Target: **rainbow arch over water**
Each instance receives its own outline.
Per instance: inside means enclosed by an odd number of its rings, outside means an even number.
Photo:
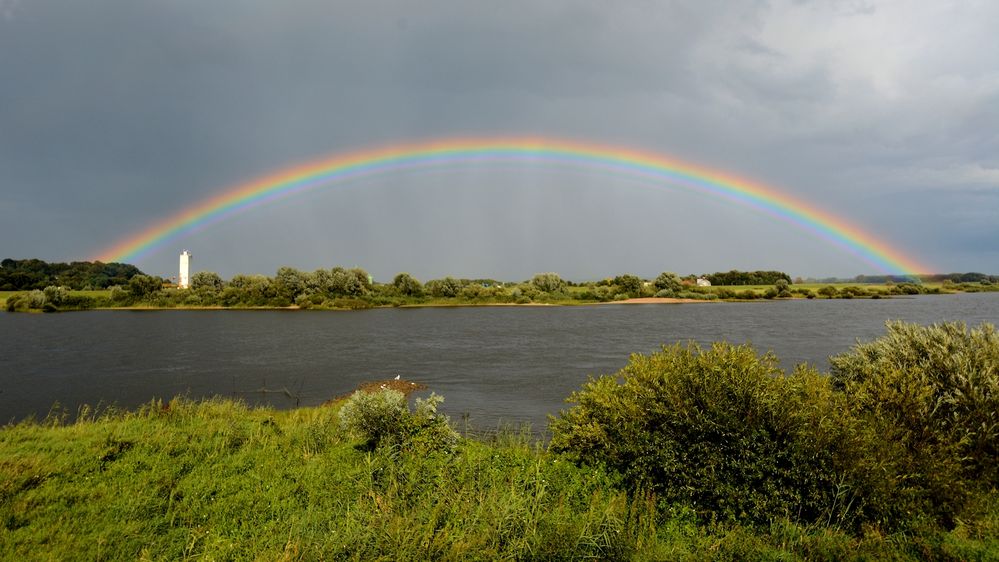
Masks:
[[[121,262],[134,260],[185,236],[235,215],[276,200],[354,179],[401,171],[499,163],[541,163],[601,171],[716,197],[749,207],[791,224],[852,254],[885,273],[914,274],[934,271],[925,264],[842,217],[827,212],[777,189],[721,171],[679,161],[663,155],[626,148],[558,139],[533,137],[486,137],[433,140],[343,153],[281,170],[223,190],[107,247],[95,257],[103,262]]]

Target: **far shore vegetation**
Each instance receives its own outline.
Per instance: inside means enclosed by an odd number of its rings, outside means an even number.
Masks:
[[[152,401],[134,411],[83,408],[73,414],[56,408],[45,418],[0,427],[0,559],[105,560],[232,560],[999,560],[999,335],[991,324],[971,329],[960,323],[925,326],[889,322],[886,334],[831,358],[832,372],[820,373],[805,364],[783,373],[773,353],[760,354],[749,345],[679,343],[647,355],[635,354],[620,372],[592,379],[569,397],[569,407],[550,419],[548,438],[540,441],[529,429],[463,434],[437,409],[443,399],[435,394],[411,401],[406,394],[419,385],[405,380],[379,381],[321,406],[280,411],[225,399]]]
[[[181,289],[159,277],[145,275],[132,265],[77,262],[70,264],[50,264],[37,260],[5,260],[0,268],[0,307],[8,311],[59,311],[113,308],[248,308],[347,309],[412,306],[557,305],[621,302],[643,298],[673,299],[677,302],[694,301],[739,301],[785,299],[822,299],[885,298],[904,295],[999,291],[999,276],[973,273],[912,277],[860,276],[848,282],[823,282],[793,278],[780,271],[734,271],[682,276],[666,271],[649,280],[632,274],[622,274],[597,281],[573,282],[553,273],[540,273],[527,280],[463,279],[447,277],[422,282],[408,273],[399,273],[389,282],[375,282],[364,269],[337,267],[309,272],[281,266],[274,276],[239,274],[228,280],[211,271],[193,273],[189,289]]]

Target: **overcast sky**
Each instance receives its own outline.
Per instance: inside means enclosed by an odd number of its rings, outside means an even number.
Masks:
[[[507,1],[91,0],[0,0],[0,257],[84,260],[148,225],[238,183],[303,160],[396,142],[466,135],[540,135],[642,149],[716,168],[769,184],[844,218],[939,271],[999,271],[999,1],[944,1]],[[517,166],[392,175],[344,184],[254,210],[199,232],[135,263],[150,274],[174,275],[180,249],[192,250],[196,270],[273,273],[279,267],[363,266],[383,281],[404,270],[424,280],[445,275],[521,279],[540,271],[556,271],[577,280],[629,272],[650,276],[666,269],[684,274],[733,269],[782,269],[797,277],[877,273],[872,266],[801,230],[722,200],[580,170]]]

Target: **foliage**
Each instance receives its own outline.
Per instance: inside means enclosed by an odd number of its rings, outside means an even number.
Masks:
[[[708,350],[693,344],[669,346],[652,355],[634,355],[617,377],[605,376],[591,381],[568,399],[577,404],[552,420],[552,451],[568,453],[584,465],[605,465],[622,474],[632,489],[652,491],[669,503],[678,502],[695,510],[705,520],[739,521],[765,524],[778,515],[806,523],[831,522],[849,527],[880,517],[876,498],[864,492],[869,474],[858,459],[871,446],[825,378],[802,366],[785,378],[772,354],[760,356],[748,345],[715,344]]]
[[[828,524],[802,525],[776,515],[768,525],[700,524],[692,511],[648,494],[626,493],[617,477],[599,468],[582,468],[538,446],[525,434],[502,432],[485,440],[461,439],[452,455],[429,454],[387,446],[366,452],[345,439],[338,422],[338,405],[280,411],[218,399],[199,402],[178,399],[152,402],[134,412],[81,410],[72,424],[60,416],[0,428],[0,559],[70,559],[503,560],[993,560],[999,553],[999,493],[984,495],[981,516],[963,521],[952,531],[929,527],[891,534],[871,528],[860,536]]]
[[[197,291],[204,291],[214,293],[220,292],[224,289],[225,285],[224,281],[218,273],[206,271],[202,271],[192,274],[190,281],[190,289]]]
[[[291,267],[284,266],[278,269],[272,281],[273,288],[279,297],[283,298],[289,301],[293,301],[300,295],[306,291],[308,274]]]
[[[778,279],[783,279],[789,283],[792,281],[791,277],[786,273],[778,271],[759,271],[747,272],[732,270],[728,272],[718,272],[704,276],[710,281],[712,285],[721,285],[725,286],[734,285],[774,285]]]
[[[437,408],[444,398],[432,393],[428,400],[417,399],[415,411],[410,412],[407,398],[403,393],[393,389],[385,389],[374,392],[356,391],[345,403],[340,411],[339,417],[341,426],[344,430],[365,441],[365,446],[371,450],[384,446],[407,448],[417,447],[422,451],[452,451],[457,442],[457,435],[450,426],[447,417],[438,413]]]
[[[456,297],[462,289],[462,285],[458,280],[449,276],[442,279],[429,280],[425,285],[425,290],[435,297],[442,298],[447,298]]]
[[[899,322],[887,322],[887,335],[870,342],[859,343],[848,352],[831,358],[832,379],[837,388],[848,396],[853,408],[862,413],[893,450],[894,469],[905,479],[905,492],[911,502],[949,525],[966,505],[977,485],[999,486],[999,336],[992,325],[986,324],[970,331],[963,323],[945,323],[925,327]]]
[[[654,280],[654,285],[657,290],[656,297],[671,297],[683,290],[683,285],[681,280],[677,274],[670,272],[663,272]]]
[[[628,274],[616,276],[612,281],[613,283],[618,289],[618,293],[622,293],[627,295],[627,297],[634,298],[642,296],[642,292],[643,284],[642,279],[634,275]]]
[[[981,498],[999,485],[999,335],[990,324],[970,331],[961,323],[925,327],[889,322],[887,335],[832,359],[833,377],[824,377],[803,366],[783,376],[773,355],[757,356],[751,347],[716,344],[706,351],[695,344],[671,346],[649,356],[635,355],[617,377],[604,376],[591,381],[569,399],[577,404],[552,420],[552,451],[567,453],[583,465],[604,465],[620,473],[633,490],[651,490],[667,500],[691,507],[706,521],[724,520],[767,524],[777,515],[804,524],[833,524],[854,531],[871,525],[884,529],[917,528],[927,523],[949,529],[979,514]]]
[[[333,295],[340,296],[360,296],[366,294],[371,289],[371,285],[368,274],[365,270],[359,268],[345,269],[341,267],[335,267],[331,270],[330,291]]]
[[[830,286],[825,286],[821,288],[817,291],[819,295],[823,296],[827,298],[833,298],[838,295],[839,291],[836,287],[829,285]]]
[[[0,262],[0,291],[42,289],[50,285],[64,286],[77,290],[106,288],[116,284],[124,284],[135,275],[142,273],[136,267],[128,264],[93,262],[51,263],[36,259],[16,260],[7,258]]]
[[[158,292],[162,287],[164,281],[158,277],[143,275],[135,275],[129,281],[127,286],[130,293],[134,298],[140,299]]]
[[[539,291],[547,293],[559,293],[564,291],[566,287],[566,282],[556,273],[550,272],[548,273],[541,273],[534,275],[531,282]]]
[[[393,286],[402,294],[408,296],[420,296],[423,292],[423,285],[415,278],[408,273],[398,273],[393,280]]]

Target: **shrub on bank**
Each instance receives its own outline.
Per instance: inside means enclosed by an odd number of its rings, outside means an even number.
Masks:
[[[889,322],[888,335],[833,358],[833,377],[826,377],[803,365],[785,376],[770,353],[759,357],[751,347],[716,344],[705,350],[695,344],[671,346],[651,355],[635,355],[620,373],[592,380],[569,398],[575,405],[551,421],[553,451],[567,454],[582,464],[604,465],[620,473],[634,494],[648,489],[668,502],[688,506],[705,520],[724,520],[763,525],[779,516],[804,524],[831,524],[856,531],[870,524],[882,529],[905,528],[929,523],[949,528],[974,515],[976,503],[999,483],[999,336],[991,325],[968,331],[961,323],[924,327]]]
[[[345,403],[339,413],[341,427],[354,436],[363,440],[365,448],[372,450],[384,446],[394,446],[406,449],[414,449],[426,452],[434,451],[451,452],[458,441],[457,433],[451,428],[447,417],[436,411],[444,397],[432,393],[428,399],[417,399],[415,410],[411,412],[405,394],[393,389],[385,389],[375,392],[356,391]]]
[[[833,384],[848,397],[850,404],[883,439],[884,446],[892,451],[889,462],[902,483],[900,491],[908,503],[950,525],[966,506],[978,488],[999,486],[999,334],[988,323],[970,331],[963,323],[947,323],[925,327],[899,322],[888,322],[886,335],[871,342],[857,344],[848,352],[831,358]]]
[[[632,490],[654,491],[665,503],[679,503],[693,508],[704,520],[738,521],[765,524],[779,515],[807,523],[830,522],[849,527],[881,518],[875,494],[878,487],[867,481],[877,471],[864,465],[865,452],[873,445],[826,380],[813,370],[802,366],[785,378],[773,354],[758,356],[751,346],[720,343],[704,350],[696,344],[670,346],[652,355],[635,355],[617,377],[605,376],[591,381],[569,398],[577,405],[552,420],[552,451],[568,454],[583,464],[607,466],[621,473]]]

